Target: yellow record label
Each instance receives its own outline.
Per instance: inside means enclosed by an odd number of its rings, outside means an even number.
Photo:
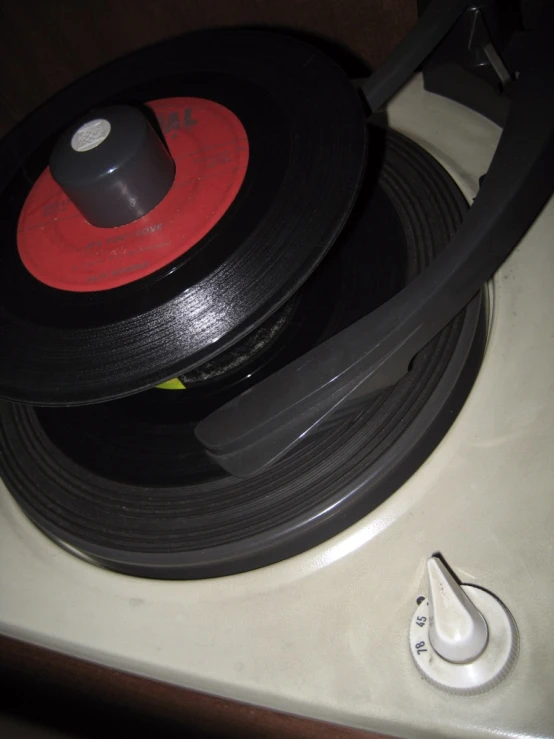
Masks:
[[[177,378],[172,379],[167,381],[155,387],[159,389],[170,390],[182,390],[186,389],[185,385]]]

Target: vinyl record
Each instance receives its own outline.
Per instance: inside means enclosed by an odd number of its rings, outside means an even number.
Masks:
[[[245,336],[287,301],[315,268],[337,238],[355,202],[364,170],[366,131],[360,99],[342,69],[315,48],[283,35],[250,31],[201,32],[136,53],[99,70],[56,96],[9,134],[0,145],[0,222],[3,228],[0,255],[0,396],[23,402],[50,405],[84,404],[124,396],[147,388],[213,358]],[[120,103],[168,107],[177,98],[224,110],[239,123],[249,152],[246,172],[205,235],[197,228],[181,254],[172,242],[154,265],[146,255],[136,274],[115,270],[95,284],[73,281],[70,257],[56,271],[48,262],[48,245],[39,236],[58,216],[59,201],[32,200],[32,206],[49,206],[34,222],[26,210],[23,226],[26,242],[17,245],[18,218],[29,194],[46,167],[54,143],[67,126],[98,106]],[[183,127],[200,119],[200,113],[192,102],[181,106],[176,125]],[[164,201],[137,223],[134,235],[168,221],[156,216]],[[71,237],[61,251],[82,250],[95,241],[82,238],[75,247]],[[109,253],[104,232],[98,238],[101,259]],[[162,124],[161,128],[171,149],[173,126]],[[107,274],[104,268],[92,267],[98,277]],[[208,158],[209,140],[199,154]],[[118,233],[121,227],[96,231]],[[226,143],[220,136],[212,146]],[[36,253],[43,251],[41,267]]]
[[[331,252],[297,294],[261,326],[255,340],[238,343],[227,353],[181,377],[185,390],[156,389],[114,402],[79,408],[30,408],[5,402],[0,409],[0,475],[25,512],[47,535],[90,561],[121,572],[156,578],[201,578],[224,575],[259,567],[302,552],[338,533],[379,505],[414,472],[446,432],[465,400],[477,372],[484,347],[485,321],[479,296],[414,359],[410,372],[394,387],[346,409],[264,473],[250,480],[240,480],[223,473],[202,451],[193,433],[195,422],[211,410],[384,302],[422,271],[447,242],[460,222],[466,204],[454,183],[432,157],[401,136],[371,128],[370,139],[375,142],[361,194],[348,225]]]

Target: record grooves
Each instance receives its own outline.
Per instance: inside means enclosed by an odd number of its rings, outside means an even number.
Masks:
[[[204,412],[218,382],[230,392],[240,392],[251,369],[256,378],[308,348],[305,341],[319,342],[356,317],[356,312],[371,310],[424,268],[443,247],[459,224],[466,206],[455,184],[432,157],[398,134],[387,133],[385,147],[375,145],[368,166],[365,197],[333,250],[296,296],[294,304],[275,340],[243,366],[232,384],[228,375],[183,392],[156,390],[111,403],[72,409],[37,409],[3,402],[0,419],[0,472],[12,494],[32,520],[52,538],[79,551],[98,564],[134,575],[163,578],[202,578],[230,574],[266,565],[307,549],[341,531],[375,508],[412,474],[444,435],[461,407],[475,377],[483,351],[484,317],[479,296],[415,358],[410,373],[394,387],[347,409],[266,472],[251,480],[238,480],[221,473],[193,444],[191,416]],[[370,130],[370,141],[383,140],[380,130]],[[331,272],[338,294],[329,293]],[[360,280],[354,290],[347,277]],[[312,308],[321,304],[321,315]]]

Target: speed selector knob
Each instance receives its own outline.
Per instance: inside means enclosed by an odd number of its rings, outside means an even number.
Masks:
[[[428,598],[420,601],[410,627],[410,647],[415,663],[425,677],[437,687],[451,693],[473,695],[490,690],[506,677],[517,660],[519,639],[516,625],[510,613],[498,599],[490,593],[478,587],[459,584],[439,557],[431,557],[427,563],[428,587]]]
[[[482,653],[488,643],[488,628],[484,617],[438,558],[433,557],[428,560],[427,566],[429,586],[430,617],[429,622],[429,638],[432,648],[443,658],[453,663],[463,663],[476,660]]]

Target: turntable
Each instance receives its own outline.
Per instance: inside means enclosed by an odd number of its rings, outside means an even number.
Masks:
[[[205,31],[137,52],[94,73],[53,98],[0,143],[3,236],[0,276],[0,476],[1,633],[104,665],[248,703],[398,736],[554,735],[554,713],[548,698],[554,662],[547,615],[554,606],[551,565],[552,390],[553,226],[554,75],[552,7],[501,45],[493,22],[502,16],[500,5],[430,2],[413,33],[369,79],[353,82],[325,53],[291,36],[259,31]]]

